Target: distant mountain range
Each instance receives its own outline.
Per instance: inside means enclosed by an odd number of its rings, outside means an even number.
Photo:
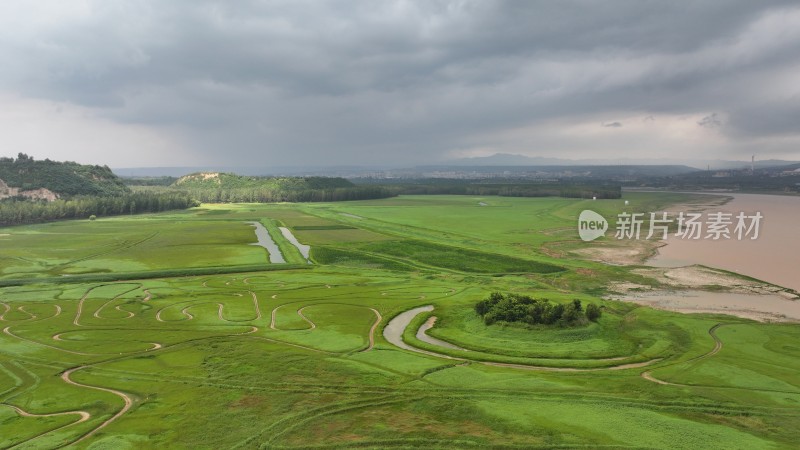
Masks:
[[[497,153],[493,155],[482,157],[459,158],[444,162],[440,165],[457,166],[580,166],[614,165],[612,166],[631,165],[639,166],[646,165],[679,166],[683,165],[698,169],[724,170],[746,168],[751,166],[751,161],[713,160],[684,160],[664,158],[655,159],[651,158],[595,159],[569,159],[538,157],[530,157],[525,155]],[[800,161],[793,161],[769,159],[770,160],[755,160],[755,168],[776,167],[800,163]]]
[[[640,168],[644,166],[660,166],[664,168],[665,174],[690,172],[694,170],[725,170],[749,168],[751,161],[712,160],[691,160],[639,158],[617,159],[573,159],[538,157],[531,157],[523,155],[498,153],[491,156],[453,159],[433,162],[429,164],[403,167],[395,166],[276,166],[270,167],[248,166],[244,167],[230,166],[172,167],[115,168],[113,172],[122,177],[149,177],[166,176],[179,177],[196,172],[214,172],[233,173],[246,176],[317,176],[362,177],[379,172],[406,172],[434,168],[459,169],[481,167],[486,168],[495,167],[504,169],[513,168],[537,168],[550,173],[557,167],[569,167],[578,166],[582,169],[592,166],[634,166]],[[777,167],[800,163],[800,161],[772,160],[756,160],[755,168]]]

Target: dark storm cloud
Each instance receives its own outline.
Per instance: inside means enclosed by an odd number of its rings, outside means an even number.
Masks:
[[[622,128],[622,122],[602,123],[602,116],[639,116],[639,122],[659,124],[666,120],[643,120],[660,115],[694,115],[704,128],[721,122],[715,111],[730,118],[719,132],[742,139],[798,132],[790,124],[800,122],[796,88],[787,82],[784,94],[774,84],[796,71],[800,53],[800,9],[791,1],[616,2],[384,1],[101,1],[52,3],[51,8],[70,9],[55,20],[46,20],[25,1],[11,7],[15,19],[4,19],[0,43],[0,88],[26,96],[79,104],[114,122],[158,127],[180,137],[207,160],[247,160],[259,163],[409,163],[440,157],[451,151],[492,145],[485,136],[548,122],[601,122],[604,128]],[[575,144],[569,151],[594,152],[591,146]]]

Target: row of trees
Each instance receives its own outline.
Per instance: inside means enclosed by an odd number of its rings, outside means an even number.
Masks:
[[[327,189],[310,189],[292,190],[261,188],[227,189],[222,188],[218,189],[185,189],[191,196],[202,202],[215,203],[234,203],[238,202],[257,203],[282,202],[326,202],[356,200],[378,199],[394,196],[392,192],[385,188],[378,186],[358,186]]]
[[[546,299],[536,299],[525,295],[511,294],[505,295],[495,291],[487,298],[478,302],[475,306],[476,311],[483,319],[487,326],[497,322],[520,322],[532,325],[542,324],[568,326],[598,320],[602,313],[599,307],[594,304],[588,304],[584,310],[581,301],[576,299],[570,303],[564,304],[552,303]]]
[[[156,193],[142,192],[111,197],[79,196],[64,200],[57,200],[50,202],[25,200],[12,198],[0,201],[0,226],[7,226],[36,223],[67,219],[74,219],[127,214],[134,214],[184,209],[195,206],[199,206],[199,202],[191,198],[187,192],[177,192]]]

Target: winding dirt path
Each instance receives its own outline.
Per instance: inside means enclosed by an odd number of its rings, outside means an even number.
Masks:
[[[98,426],[66,445],[78,443],[90,437],[116,420],[127,412],[133,406],[133,400],[131,396],[124,392],[113,389],[90,385],[74,381],[69,377],[75,372],[90,367],[85,365],[66,370],[61,375],[62,380],[71,385],[100,391],[110,393],[121,398],[125,405],[114,415]]]
[[[181,314],[185,316],[186,318],[186,320],[192,320],[194,319],[194,315],[193,315],[187,311],[193,306],[187,306],[181,310]]]
[[[297,314],[305,321],[310,324],[310,328],[308,329],[312,330],[316,328],[316,324],[309,319],[303,314],[303,310],[304,310],[309,306],[305,306],[297,310]]]
[[[155,317],[157,321],[166,323],[167,322],[177,322],[169,319],[169,321],[162,319],[161,314],[168,308],[174,307],[174,306],[187,303],[188,302],[180,302],[174,303],[166,306],[158,310]],[[187,318],[186,320],[191,320],[195,317],[187,311],[191,308],[198,305],[193,304],[185,307],[179,312]]]
[[[32,413],[24,410],[14,405],[6,403],[0,403],[0,406],[5,406],[14,410],[19,415],[23,417],[36,418],[57,417],[62,416],[75,415],[79,416],[76,421],[64,425],[51,430],[45,431],[8,447],[9,450],[20,446],[48,434],[56,432],[64,429],[87,421],[91,418],[91,414],[85,411],[80,410],[41,414]]]
[[[104,303],[93,313],[94,318],[102,319],[100,312],[104,309],[110,304],[118,300],[123,296],[138,289],[142,288],[143,285],[139,283],[140,284],[134,284],[134,287],[125,291],[120,293]],[[131,314],[130,312],[121,310],[119,309],[119,305],[114,309]],[[119,285],[127,284],[131,286],[131,283],[119,283]]]
[[[674,363],[663,367],[667,367],[672,365],[693,362],[708,358],[717,354],[723,347],[723,343],[716,334],[715,331],[726,324],[721,323],[717,323],[708,330],[708,334],[712,337],[715,343],[714,348],[707,353],[690,359],[686,361]],[[686,387],[690,387],[690,385],[668,382],[657,378],[652,375],[652,370],[640,373],[641,377],[647,380],[658,384],[665,385]]]
[[[76,313],[75,319],[73,320],[73,324],[76,326],[82,326],[79,322],[81,314],[82,314],[83,306],[86,299],[91,292],[94,288],[89,288],[84,294],[79,301]]]
[[[240,333],[236,333],[228,336],[234,336],[245,335],[255,333],[259,330],[259,328],[255,326],[251,326],[249,331],[244,332]]]
[[[32,344],[41,346],[60,351],[72,354],[83,356],[99,356],[103,354],[95,354],[79,352],[65,349],[43,343],[25,338],[15,334],[10,331],[11,326],[8,326],[3,329],[4,333],[15,338]]]
[[[129,319],[135,317],[135,315],[133,312],[121,309],[121,307],[124,305],[117,305],[114,309],[116,310],[127,314],[127,316],[122,319]]]
[[[29,316],[28,319],[23,319],[23,321],[35,320],[39,317],[34,314],[29,312],[24,309],[24,306],[20,306],[16,309],[20,312]]]
[[[271,318],[270,329],[277,330],[276,325],[276,314],[278,309],[284,305],[279,305],[272,310],[271,314]],[[275,298],[275,296],[272,297]]]
[[[374,334],[377,328],[381,322],[382,318],[381,314],[377,310],[373,308],[369,308],[376,316],[376,320],[373,324],[369,332],[368,340],[369,338],[369,344],[367,348],[363,350],[364,352],[372,350],[375,344]]]
[[[24,309],[24,306],[17,306],[16,310],[29,317],[25,319],[15,320],[14,322],[30,321],[39,318],[34,314],[29,312]],[[9,305],[4,303],[0,303],[4,308],[3,314],[0,314],[0,321],[10,321],[12,320],[7,320],[5,316],[14,309]]]
[[[261,320],[262,316],[262,313],[259,304],[257,294],[253,291],[247,291],[251,294],[253,301],[254,306],[256,313],[256,318],[253,320]]]
[[[161,313],[163,312],[166,307],[157,311],[155,317],[158,322],[165,322],[161,317]]]

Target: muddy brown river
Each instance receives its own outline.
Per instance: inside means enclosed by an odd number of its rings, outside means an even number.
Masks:
[[[655,257],[648,261],[649,265],[660,267],[675,267],[698,264],[727,270],[759,279],[770,283],[800,291],[800,197],[752,194],[722,194],[734,199],[723,206],[711,208],[707,212],[730,212],[735,216],[741,211],[749,215],[759,211],[763,215],[757,240],[746,239],[739,241],[734,237],[715,241],[710,239],[690,240],[683,240],[670,235]]]

